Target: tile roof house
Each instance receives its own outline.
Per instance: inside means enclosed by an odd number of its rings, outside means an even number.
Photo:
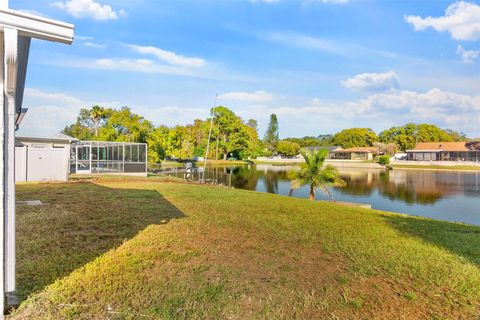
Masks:
[[[473,161],[477,162],[480,161],[480,141],[470,141],[468,142],[426,142],[418,143],[414,149],[408,150],[406,151],[407,155],[407,160],[416,161]]]

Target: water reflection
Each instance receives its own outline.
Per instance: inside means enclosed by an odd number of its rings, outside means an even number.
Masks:
[[[338,191],[345,194],[358,195],[371,195],[376,189],[381,194],[387,197],[391,200],[401,200],[410,204],[418,203],[423,204],[432,204],[444,197],[456,193],[453,189],[445,188],[442,191],[437,184],[438,177],[431,173],[426,174],[416,171],[381,171],[377,170],[373,171],[364,170],[360,171],[356,170],[341,171],[341,177],[347,184],[343,187],[339,188]]]
[[[340,201],[362,202],[372,204],[373,208],[437,218],[470,223],[480,224],[480,173],[431,171],[397,170],[390,171],[353,168],[344,168],[339,170],[340,174],[346,185],[332,190],[335,198]],[[288,170],[295,170],[295,166],[255,165],[221,168],[226,173],[232,172],[232,185],[236,188],[252,190],[287,195],[290,188],[290,182],[287,175]],[[308,193],[307,187],[295,191],[294,196],[306,198]],[[326,195],[319,193],[317,199],[329,199]]]

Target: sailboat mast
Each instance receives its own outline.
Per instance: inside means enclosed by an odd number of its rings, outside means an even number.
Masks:
[[[215,110],[217,102],[217,99],[218,95],[216,94],[215,96],[214,105],[212,109],[212,113],[211,118],[209,132],[207,143],[207,146],[204,159],[204,164],[202,178],[203,182],[205,182],[205,174],[207,161],[209,150],[210,141],[212,132],[213,125],[213,121],[215,114]]]

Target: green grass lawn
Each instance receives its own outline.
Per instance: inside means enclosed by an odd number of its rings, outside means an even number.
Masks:
[[[11,317],[17,319],[314,319],[477,319],[480,314],[480,227],[457,224],[307,200],[226,188],[167,182],[157,179],[134,179],[104,178],[85,182],[18,185],[18,199],[41,199],[46,205],[38,207],[18,206],[18,292],[23,302]]]
[[[464,170],[469,171],[480,171],[480,166],[472,166],[460,165],[450,166],[428,165],[405,165],[393,164],[391,165],[394,169],[397,168],[407,168],[418,169],[439,170],[445,170],[460,171]]]

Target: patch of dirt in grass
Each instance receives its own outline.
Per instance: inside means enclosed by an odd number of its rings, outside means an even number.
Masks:
[[[329,288],[337,284],[336,276],[346,270],[347,263],[344,259],[327,255],[316,248],[303,248],[294,243],[277,238],[273,235],[262,234],[255,230],[244,231],[236,229],[211,227],[207,230],[197,229],[194,237],[190,238],[185,245],[202,250],[205,254],[194,258],[188,263],[191,267],[208,265],[213,266],[203,271],[202,276],[214,281],[220,276],[219,271],[223,271],[227,288],[234,297],[233,304],[228,305],[224,313],[229,318],[242,318],[263,315],[267,317],[274,316],[284,317],[313,314],[318,315],[318,311],[327,311],[320,302],[323,296],[333,294]],[[314,300],[309,303],[305,300]]]
[[[245,231],[227,228],[215,228],[211,226],[207,230],[202,228],[196,229],[195,237],[188,238],[184,246],[205,252],[189,261],[189,267],[198,270],[204,267],[201,277],[213,282],[222,277],[232,300],[222,312],[225,317],[236,319],[256,317],[267,318],[301,318],[305,319],[326,318],[363,318],[390,319],[398,317],[406,319],[416,319],[429,316],[428,306],[410,302],[399,294],[406,290],[393,282],[389,283],[382,277],[359,278],[347,272],[350,262],[342,257],[323,253],[320,246],[305,247],[269,234],[263,234],[256,230]]]
[[[431,319],[430,307],[418,301],[410,301],[403,296],[407,292],[411,292],[406,286],[390,279],[386,276],[378,276],[380,275],[366,278],[360,277],[352,281],[349,287],[343,290],[342,296],[346,303],[349,303],[356,307],[356,303],[362,303],[362,308],[356,311],[356,315],[363,318],[374,319]]]

